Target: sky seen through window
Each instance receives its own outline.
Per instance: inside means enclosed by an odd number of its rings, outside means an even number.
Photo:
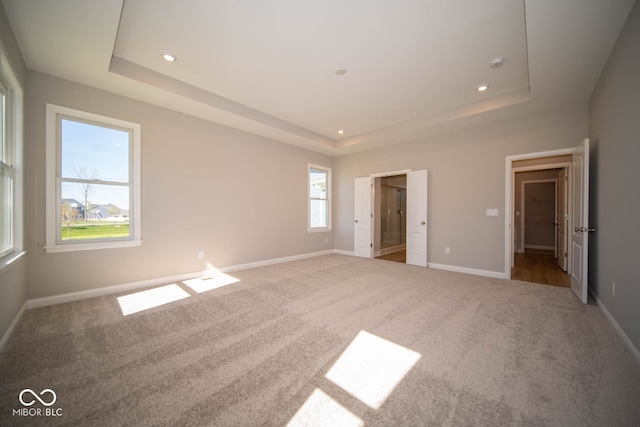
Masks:
[[[130,135],[128,131],[71,120],[63,119],[61,123],[62,140],[61,149],[61,178],[99,180],[107,182],[128,183],[130,176],[129,166],[130,146]],[[122,209],[129,210],[129,188],[115,185],[105,185],[93,184],[91,196],[89,200],[92,205],[103,205],[112,204]],[[75,199],[84,204],[83,196],[81,190],[81,184],[66,182],[62,186],[62,199]]]

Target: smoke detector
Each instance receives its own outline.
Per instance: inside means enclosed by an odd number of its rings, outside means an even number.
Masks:
[[[505,58],[501,57],[495,57],[490,63],[490,68],[495,69],[499,68],[504,64],[505,60]]]

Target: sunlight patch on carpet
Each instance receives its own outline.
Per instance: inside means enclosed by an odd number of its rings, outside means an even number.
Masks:
[[[373,409],[378,409],[417,362],[421,358],[421,354],[367,332],[361,330],[355,338],[328,372],[325,377]]]
[[[138,292],[117,298],[119,304],[124,316],[125,316],[180,300],[191,296],[176,284],[172,284],[148,290]]]
[[[212,276],[206,276],[188,280],[182,282],[189,287],[197,293],[201,293],[226,286],[235,283],[239,282],[241,280],[229,275],[224,273],[220,273]]]
[[[331,427],[339,426],[346,427],[360,427],[365,425],[362,420],[319,389],[315,389],[314,391],[289,422],[286,427],[298,427],[305,426],[324,427],[322,426]]]

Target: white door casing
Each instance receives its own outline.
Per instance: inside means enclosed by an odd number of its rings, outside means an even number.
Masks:
[[[571,288],[583,304],[587,304],[588,280],[588,238],[589,228],[588,223],[589,219],[588,215],[589,195],[589,140],[585,139],[572,153],[572,174],[573,180],[572,199],[573,230],[571,230],[572,259],[571,280]]]
[[[427,267],[427,207],[428,175],[427,170],[418,170],[407,173],[407,207],[406,228],[407,232],[406,243],[406,263],[413,265]]]
[[[568,196],[567,198],[568,177],[567,168],[565,167],[558,173],[558,181],[557,208],[558,212],[557,223],[557,264],[563,271],[567,272],[567,251],[568,235],[567,231],[568,225],[567,204]]]
[[[362,178],[356,178],[354,186],[355,190],[354,199],[355,203],[354,210],[354,255],[359,257],[372,258],[373,249],[372,246],[372,177],[364,177]]]
[[[514,250],[517,246],[514,241],[515,231],[512,225],[520,219],[516,214],[518,207],[514,205],[516,191],[515,186],[517,172],[524,172],[534,170],[541,170],[561,168],[565,168],[568,177],[566,189],[567,198],[566,209],[567,261],[566,265],[568,274],[571,274],[573,257],[569,236],[573,227],[572,223],[573,217],[573,208],[572,185],[574,180],[572,175],[573,171],[571,160],[558,162],[553,161],[544,164],[528,166],[521,166],[515,167],[513,163],[523,160],[552,158],[560,156],[571,156],[576,148],[565,148],[546,151],[516,155],[506,156],[505,175],[505,213],[505,228],[504,237],[505,241],[504,264],[505,268],[504,273],[504,277],[508,279],[511,278],[511,271],[514,266]],[[520,236],[519,241],[522,241],[522,236]]]

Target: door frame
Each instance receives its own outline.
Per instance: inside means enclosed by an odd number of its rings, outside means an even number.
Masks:
[[[381,197],[378,197],[378,191],[382,197],[381,187],[386,184],[382,184],[382,177],[373,177],[373,194],[372,203],[373,207],[372,211],[374,215],[373,228],[373,247],[374,249],[373,258],[392,253],[398,250],[406,249],[406,205],[403,215],[405,226],[405,243],[395,245],[390,248],[382,248],[381,246],[383,237],[381,227],[382,229],[381,218],[382,214],[381,207],[382,202]],[[399,175],[392,175],[389,177],[404,176],[406,183],[407,174],[401,174]],[[405,194],[406,197],[406,188],[404,188]],[[396,188],[402,188],[400,187],[392,186]]]
[[[563,216],[561,218],[559,209],[558,208],[557,217],[556,234],[557,240],[556,244],[557,248],[556,255],[556,263],[564,272],[568,272],[568,255],[569,237],[568,233],[569,215],[570,210],[569,205],[569,190],[571,186],[569,182],[570,172],[571,166],[566,166],[561,169],[564,177],[561,181],[559,173],[558,176],[556,192],[557,207],[564,206]],[[562,255],[560,255],[560,223],[564,229],[564,231],[562,242],[563,243],[562,247],[564,250]],[[563,199],[561,203],[559,197],[559,190],[563,181],[562,187],[564,191],[562,194]],[[562,258],[562,266],[560,263]]]
[[[374,208],[375,208],[376,198],[380,196],[373,187],[371,202],[369,209],[372,215],[371,221],[369,241],[371,242],[371,250],[367,258],[375,258],[374,250],[373,249],[373,245],[375,234],[375,219],[373,215],[377,215]],[[402,170],[392,171],[377,173],[373,173],[368,176],[371,185],[373,185],[375,178],[379,178],[391,176],[403,175],[407,175],[413,170],[409,169]],[[354,243],[355,241],[355,230],[354,232]],[[354,244],[354,253],[356,248]]]
[[[534,170],[553,169],[571,165],[571,163],[567,162],[520,167],[513,168],[513,162],[517,161],[559,156],[570,155],[575,151],[575,147],[560,149],[517,155],[505,156],[505,223],[504,242],[505,246],[504,261],[504,277],[511,280],[511,270],[514,265],[514,254],[513,250],[514,234],[515,215],[514,211],[515,189],[515,172],[520,172]],[[568,200],[572,200],[573,193],[572,176],[571,167],[568,167],[569,179]],[[567,226],[569,230],[573,228],[572,220],[572,203],[568,203],[568,210],[569,220]],[[568,249],[568,259],[571,260],[573,255],[570,246]],[[567,273],[571,275],[571,261],[569,264]]]
[[[413,169],[405,169],[401,170],[392,171],[376,173],[368,174],[372,184],[374,183],[374,179],[378,178],[402,175],[408,175]],[[373,191],[373,196],[371,199],[371,207],[370,205],[371,212],[374,216],[376,215],[375,208],[376,198],[380,196],[377,191]],[[371,232],[370,241],[374,242],[375,233],[374,224],[373,218],[372,217],[371,228]],[[375,258],[374,250],[372,250],[369,258]]]
[[[520,247],[517,249],[519,253],[524,253],[526,250],[526,223],[525,225],[526,215],[525,200],[523,196],[525,193],[525,188],[527,184],[544,183],[554,183],[554,195],[555,199],[554,204],[554,221],[557,221],[558,211],[557,189],[558,185],[557,178],[555,179],[545,179],[535,180],[521,181],[520,217],[521,243]],[[557,226],[556,224],[554,233],[555,237],[554,250],[556,258],[557,256]],[[551,170],[556,168],[547,168]]]
[[[371,242],[373,242],[375,248],[375,220],[377,220],[378,213],[375,208],[377,198],[381,196],[378,191],[376,191],[374,186],[372,201],[371,211],[374,217],[372,218],[371,237]],[[372,185],[374,183],[376,178],[390,177],[393,176],[403,175],[407,176],[413,170],[409,169],[405,169],[403,170],[393,171],[377,173],[370,174],[369,176],[372,181]],[[372,253],[371,258],[376,258],[375,249]]]

